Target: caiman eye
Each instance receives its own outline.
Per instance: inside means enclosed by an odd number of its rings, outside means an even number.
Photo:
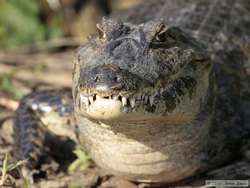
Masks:
[[[156,33],[155,37],[153,39],[150,44],[150,47],[153,48],[167,48],[171,46],[176,43],[176,39],[171,35],[167,32],[169,31],[163,30],[165,31],[162,31],[158,33]]]
[[[174,44],[176,44],[176,40],[170,36],[164,33],[162,34],[160,34],[155,37],[150,44],[150,48],[168,48],[172,46]]]
[[[155,42],[165,42],[166,40],[166,36],[167,38],[166,33],[167,32],[161,32],[163,33],[159,33],[155,36],[154,40],[155,38]]]

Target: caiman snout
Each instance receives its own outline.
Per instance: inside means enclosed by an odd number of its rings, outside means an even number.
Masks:
[[[121,69],[120,67],[116,65],[104,64],[93,68],[82,75],[83,80],[80,84],[81,89],[89,92],[98,94],[103,95],[107,95],[120,93],[127,92],[135,92],[139,89],[138,86],[141,85],[141,79],[136,75],[126,70]]]

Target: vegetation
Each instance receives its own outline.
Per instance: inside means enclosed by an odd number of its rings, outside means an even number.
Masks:
[[[58,25],[54,24],[49,26],[40,19],[41,18],[40,1],[36,0],[23,1],[21,0],[2,0],[0,3],[0,48],[7,49],[18,47],[18,46],[31,44],[35,41],[39,41],[62,36],[63,33]]]
[[[89,155],[83,150],[85,149],[81,147],[83,146],[78,145],[74,151],[73,151],[77,157],[77,159],[69,166],[68,170],[69,172],[73,172],[77,170],[83,171],[84,170],[90,165],[90,161],[91,159]]]
[[[13,170],[24,164],[27,161],[18,161],[13,163],[9,163],[8,160],[8,154],[6,154],[4,159],[3,164],[4,165],[0,166],[1,175],[0,180],[0,186],[6,185],[5,184],[8,179],[9,179],[13,181],[14,181],[14,179],[9,173]]]
[[[9,94],[15,98],[13,99],[19,100],[23,97],[23,93],[16,88],[13,84],[13,76],[14,72],[13,74],[11,73],[5,73],[0,75],[0,89],[1,91],[6,93]]]

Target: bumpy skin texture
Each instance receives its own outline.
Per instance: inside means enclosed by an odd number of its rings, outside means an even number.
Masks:
[[[64,134],[84,145],[96,163],[108,172],[132,180],[144,182],[175,182],[209,170],[225,163],[233,158],[249,128],[249,77],[247,73],[249,63],[247,55],[250,45],[250,31],[248,27],[250,23],[250,6],[248,0],[231,1],[227,0],[173,1],[154,0],[148,1],[124,14],[119,15],[123,22],[104,19],[100,26],[100,36],[92,39],[80,48],[74,65],[73,80],[73,102],[69,94],[64,96],[65,91],[48,91],[29,95],[22,101],[17,111],[16,125],[17,149],[17,158],[22,159],[27,158],[31,160],[37,157],[42,150],[38,140],[44,143],[45,138],[41,133],[44,128],[41,124],[50,125],[50,129],[56,133]],[[57,127],[68,128],[66,132],[58,131]],[[73,105],[74,109],[75,122],[73,115]]]
[[[27,164],[22,170],[24,176],[29,179],[30,182],[33,182],[33,174],[41,156],[48,153],[45,145],[51,141],[50,137],[53,136],[53,133],[59,136],[67,136],[76,142],[78,133],[76,124],[75,119],[73,113],[73,105],[71,90],[69,89],[62,89],[60,90],[51,90],[45,91],[35,92],[26,96],[21,102],[16,113],[15,125],[14,129],[15,133],[16,149],[15,148],[17,160],[28,160]]]

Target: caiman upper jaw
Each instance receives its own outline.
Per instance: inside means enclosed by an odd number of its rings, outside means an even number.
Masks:
[[[96,95],[103,97],[108,97],[114,95],[119,96],[117,95],[128,96],[132,94],[135,93],[144,85],[142,80],[138,76],[131,73],[129,71],[120,69],[119,66],[110,64],[103,64],[90,69],[82,73],[82,79],[79,84],[79,89],[88,96],[91,95],[93,96]]]

